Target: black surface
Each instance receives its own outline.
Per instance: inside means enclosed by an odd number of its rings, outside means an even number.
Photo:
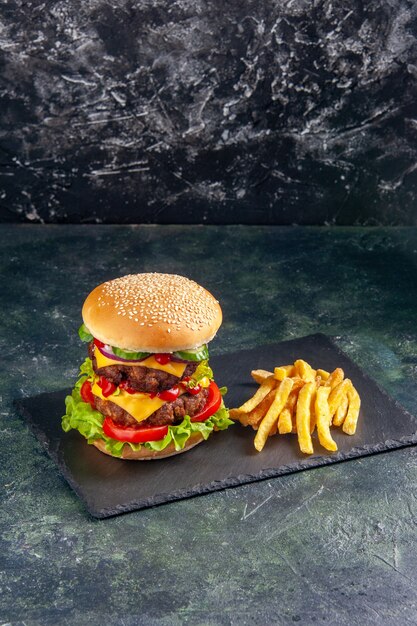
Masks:
[[[258,480],[417,443],[417,420],[385,393],[324,335],[316,334],[307,337],[214,357],[211,361],[218,384],[228,386],[227,405],[231,407],[240,405],[256,387],[250,376],[250,369],[269,368],[303,358],[316,367],[330,370],[342,366],[346,376],[352,379],[362,399],[361,413],[356,434],[352,437],[344,434],[340,428],[331,430],[339,448],[337,454],[324,451],[313,434],[314,455],[306,457],[299,451],[296,436],[291,435],[271,437],[261,454],[253,448],[254,431],[237,424],[225,432],[215,433],[205,442],[185,454],[162,460],[147,462],[128,462],[108,457],[86,443],[76,430],[66,434],[61,431],[59,418],[63,411],[65,391],[46,394],[18,401],[21,412],[28,417],[35,432],[71,486],[82,499],[93,516],[101,518]]]
[[[416,4],[409,0],[304,2],[198,0],[191,2],[158,0],[110,2],[101,0],[32,3],[10,0],[1,7],[0,94],[2,105],[0,120],[0,220],[88,223],[355,224],[416,225],[417,176],[415,165],[416,125]]]

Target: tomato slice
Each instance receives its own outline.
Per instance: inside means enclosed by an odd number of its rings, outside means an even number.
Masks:
[[[149,441],[156,441],[164,438],[168,431],[168,425],[158,426],[130,427],[124,427],[116,424],[110,417],[106,417],[103,423],[103,431],[107,436],[120,441],[124,441],[134,443],[143,443]]]
[[[214,381],[210,381],[209,392],[207,402],[203,410],[199,413],[195,415],[191,418],[191,422],[204,421],[212,415],[218,410],[220,406],[222,401],[222,397],[219,389],[217,385]]]
[[[97,384],[101,388],[103,396],[107,397],[111,395],[116,391],[117,387],[107,379],[103,376],[100,376]]]
[[[92,386],[90,381],[89,380],[85,380],[80,390],[80,394],[83,401],[90,404],[91,405],[94,410],[95,408],[95,402],[94,395],[92,392]]]

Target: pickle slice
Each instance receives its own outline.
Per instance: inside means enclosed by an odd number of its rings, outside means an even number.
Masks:
[[[200,361],[209,359],[209,354],[208,349],[206,344],[202,344],[204,345],[198,347],[194,349],[179,351],[174,352],[173,355],[183,360],[192,361]]]
[[[123,359],[130,360],[142,360],[150,356],[152,354],[148,352],[137,352],[124,350],[116,347],[112,346],[112,350],[115,355]]]

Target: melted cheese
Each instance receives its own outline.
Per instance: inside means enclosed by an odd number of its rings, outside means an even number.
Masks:
[[[180,378],[182,377],[186,367],[186,363],[171,362],[163,365],[157,362],[153,355],[139,363],[135,362],[130,365],[129,362],[109,358],[105,356],[97,349],[95,349],[95,355],[97,363],[97,368],[106,367],[112,365],[121,365],[135,367],[146,367],[166,372]]]
[[[104,400],[110,401],[117,405],[126,411],[135,419],[140,422],[146,419],[167,402],[157,397],[151,398],[149,394],[141,393],[130,394],[123,390],[120,390],[120,393],[116,395],[112,394],[106,397],[102,396],[102,391],[95,380],[92,386],[92,391],[94,395]]]

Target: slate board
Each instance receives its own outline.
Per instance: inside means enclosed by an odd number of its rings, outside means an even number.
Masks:
[[[313,435],[314,455],[307,457],[300,452],[295,435],[277,436],[269,439],[262,453],[257,453],[253,446],[254,430],[236,424],[224,432],[214,433],[208,440],[184,454],[161,460],[142,462],[123,461],[102,454],[94,446],[89,446],[77,431],[63,432],[60,425],[67,390],[44,394],[15,401],[19,410],[27,418],[35,434],[58,466],[60,471],[94,517],[102,518],[255,481],[406,446],[417,443],[417,419],[399,405],[356,365],[325,335],[317,334],[306,337],[210,358],[217,384],[228,386],[226,404],[231,407],[238,406],[252,394],[257,387],[250,377],[250,371],[257,368],[272,369],[274,365],[289,363],[301,357],[314,366],[329,370],[342,366],[346,376],[352,379],[362,398],[361,414],[356,434],[352,436],[345,435],[340,428],[331,430],[339,448],[338,453],[329,453],[319,445],[316,434]]]

